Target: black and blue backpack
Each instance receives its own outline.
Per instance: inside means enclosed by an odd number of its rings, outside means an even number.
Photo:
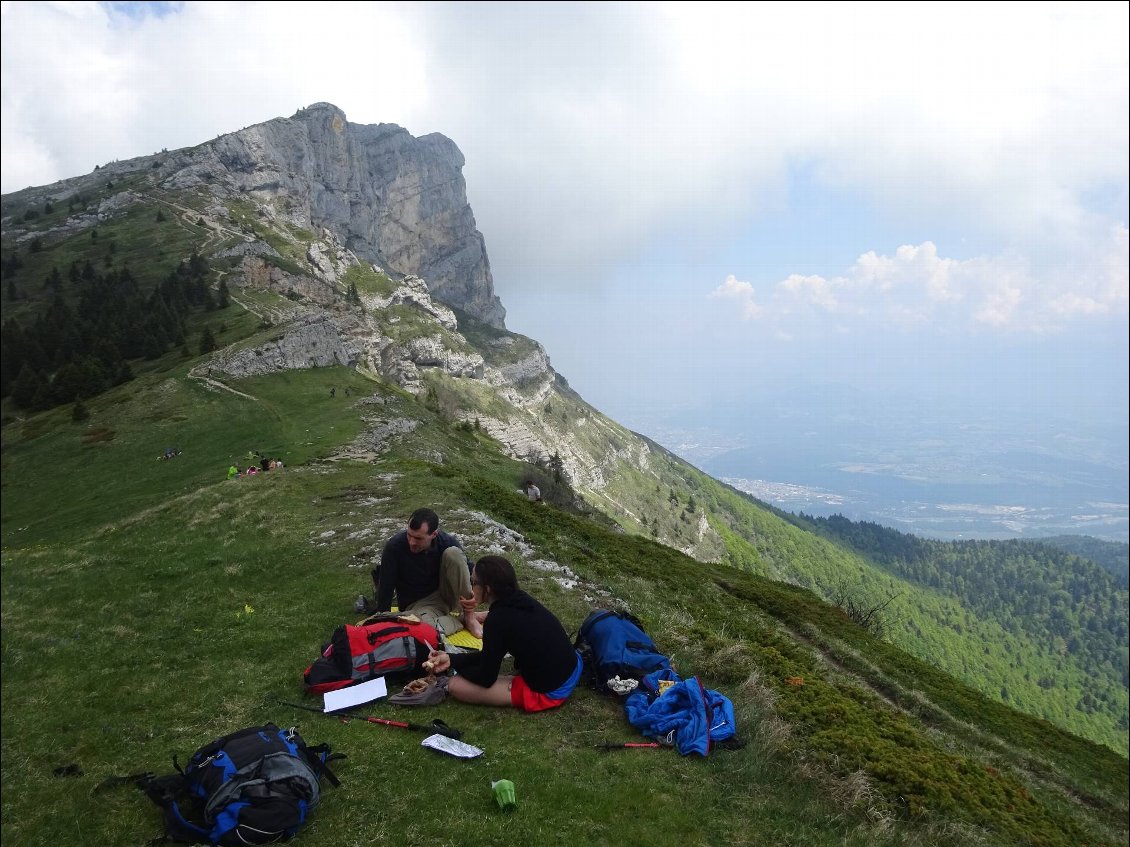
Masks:
[[[265,844],[286,840],[296,833],[320,801],[320,779],[324,777],[336,787],[340,783],[328,767],[328,762],[343,755],[330,755],[328,745],[308,746],[294,728],[283,730],[271,723],[231,733],[195,751],[182,771],[174,756],[176,774],[154,778],[147,775],[136,784],[164,811],[166,836],[176,842],[221,845]]]
[[[574,645],[581,654],[590,684],[593,688],[604,693],[627,694],[609,686],[609,681],[639,680],[657,670],[671,668],[670,659],[660,652],[650,637],[646,634],[640,621],[629,613],[605,610],[595,610],[586,619],[579,629]]]

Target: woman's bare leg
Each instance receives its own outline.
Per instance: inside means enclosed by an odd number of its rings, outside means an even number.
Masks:
[[[468,680],[463,676],[456,676],[449,679],[448,686],[448,691],[451,696],[460,701],[474,704],[500,706],[512,706],[510,690],[513,680],[513,676],[501,676],[488,688],[480,686]]]

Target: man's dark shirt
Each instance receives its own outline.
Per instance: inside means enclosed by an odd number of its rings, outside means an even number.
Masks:
[[[455,536],[439,530],[428,549],[418,554],[412,553],[408,544],[407,529],[398,532],[387,541],[382,552],[378,591],[376,603],[378,613],[390,611],[395,591],[399,609],[404,611],[413,603],[438,589],[442,553],[451,546],[463,547]]]
[[[484,626],[483,649],[476,653],[450,654],[452,667],[480,686],[489,687],[497,680],[501,663],[507,652],[514,657],[515,672],[519,672],[531,690],[541,693],[553,692],[567,681],[576,668],[577,654],[561,622],[537,600],[519,589],[509,596],[492,601]]]

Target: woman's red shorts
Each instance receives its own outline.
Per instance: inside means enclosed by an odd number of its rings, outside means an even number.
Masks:
[[[554,699],[550,698],[543,694],[531,690],[520,675],[516,675],[513,680],[510,691],[512,706],[527,712],[536,712],[546,710],[560,706],[568,698]]]

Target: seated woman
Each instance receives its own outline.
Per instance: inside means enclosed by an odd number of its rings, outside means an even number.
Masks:
[[[435,650],[428,656],[433,672],[438,674],[450,669],[451,677],[447,682],[448,694],[467,703],[515,707],[531,713],[559,706],[570,696],[580,677],[582,662],[560,621],[538,601],[518,588],[515,571],[508,559],[488,554],[478,560],[471,575],[472,599],[461,600],[465,611],[472,612],[479,603],[489,603],[489,612],[477,614],[483,625],[483,649],[477,653],[449,654]],[[499,676],[500,665],[507,652],[514,656],[515,676]]]

